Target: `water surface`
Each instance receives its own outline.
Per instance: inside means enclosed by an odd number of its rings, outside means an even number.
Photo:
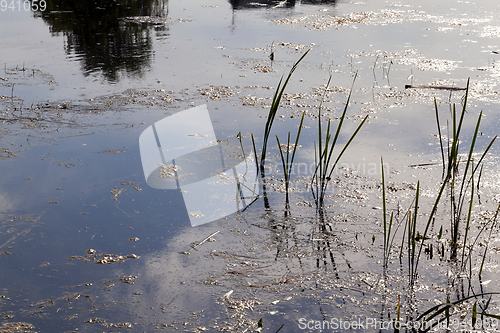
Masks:
[[[498,133],[498,42],[500,7],[495,1],[364,1],[265,1],[162,1],[71,2],[49,1],[45,12],[0,11],[0,79],[0,148],[0,245],[1,285],[0,314],[3,322],[27,322],[38,332],[114,330],[248,331],[258,329],[258,319],[263,318],[263,331],[276,332],[282,324],[287,332],[301,331],[300,320],[347,319],[395,316],[398,296],[405,308],[422,312],[449,296],[499,290],[493,277],[496,270],[495,229],[481,282],[477,276],[481,250],[474,256],[474,275],[468,288],[446,256],[427,256],[421,266],[416,295],[406,295],[408,280],[398,256],[403,226],[399,229],[389,273],[382,268],[381,155],[387,165],[388,209],[409,208],[419,179],[422,187],[421,212],[428,213],[441,181],[441,165],[411,166],[441,161],[433,99],[437,99],[443,132],[453,103],[460,109],[464,91],[404,88],[408,84],[464,87],[470,77],[470,89],[462,148],[467,151],[479,111],[484,111],[477,151],[481,153]],[[269,103],[281,77],[307,49],[311,49],[291,79],[271,135],[268,160],[268,205],[260,198],[246,210],[193,229],[180,190],[161,190],[148,187],[141,163],[138,137],[147,127],[168,116],[196,105],[207,104],[217,140],[235,140],[239,132],[248,147],[253,133],[260,148]],[[344,144],[364,116],[370,117],[343,159],[328,196],[327,219],[318,219],[308,185],[313,170],[318,108],[322,100],[322,119],[339,117],[352,85],[352,99],[339,143]],[[303,110],[307,114],[292,182],[291,216],[284,217],[283,173],[274,134],[284,141],[289,130],[294,135]],[[474,234],[498,205],[498,146],[493,144],[482,175],[481,205],[475,205]],[[431,232],[434,249],[440,244],[437,236],[441,223],[448,238],[450,224],[443,212]],[[191,245],[218,231],[212,240],[191,251]],[[332,78],[326,95],[323,89],[331,74]]]

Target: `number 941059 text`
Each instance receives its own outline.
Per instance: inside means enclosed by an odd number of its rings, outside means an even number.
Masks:
[[[47,6],[46,1],[44,0],[0,0],[0,10],[3,11],[45,11]]]

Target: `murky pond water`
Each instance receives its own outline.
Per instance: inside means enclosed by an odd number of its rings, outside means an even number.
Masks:
[[[207,1],[156,1],[75,2],[60,0],[21,2],[5,0],[0,3],[0,301],[1,332],[206,331],[254,332],[358,331],[355,321],[367,331],[395,331],[387,326],[393,319],[408,324],[450,316],[432,329],[462,331],[480,323],[495,325],[498,312],[498,280],[498,228],[495,215],[500,198],[499,145],[494,143],[483,160],[479,159],[499,130],[500,5],[495,1]],[[461,113],[468,77],[470,84],[460,143],[460,170],[454,183],[460,185],[479,113],[483,111],[474,151],[474,164],[483,162],[461,198],[456,185],[446,187],[435,214],[431,212],[443,182],[442,158],[434,102],[438,105],[441,134],[452,141],[452,104]],[[319,111],[324,132],[329,117],[335,130],[352,86],[351,98],[335,155],[368,114],[368,118],[331,175],[324,203],[318,212],[310,187],[317,160]],[[252,188],[257,172],[251,135],[260,154],[268,112],[278,81],[307,50],[311,50],[298,66],[286,88],[269,139],[264,181]],[[284,153],[289,130],[293,143],[304,112],[304,121],[290,182],[290,210],[285,209],[285,180],[276,134]],[[389,241],[384,241],[381,156],[384,161],[387,210],[386,231],[391,211],[394,215]],[[452,229],[450,211],[463,205],[458,232]],[[475,189],[469,228],[466,227],[471,187]],[[415,191],[420,193],[415,213]]]

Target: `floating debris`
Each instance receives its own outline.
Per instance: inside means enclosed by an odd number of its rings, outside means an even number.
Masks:
[[[31,330],[35,328],[32,324],[21,322],[5,322],[7,323],[3,323],[0,327],[0,333],[27,333],[31,331]]]
[[[122,263],[125,259],[123,256],[110,254],[106,254],[95,260],[97,262],[95,263],[104,264],[110,264],[116,262]]]
[[[123,275],[120,279],[121,282],[133,285],[138,277],[139,276],[127,275]]]
[[[243,106],[253,106],[266,107],[268,106],[266,102],[266,101],[270,101],[270,98],[268,97],[245,96],[241,97],[241,98]]]
[[[117,323],[113,324],[112,323],[113,327],[118,328],[132,328],[132,324],[128,322],[123,322],[125,323]]]
[[[70,257],[70,260],[75,259],[79,259],[85,262],[89,262],[92,261],[96,263],[104,265],[111,264],[116,262],[121,263],[128,259],[139,259],[140,256],[133,254],[126,256],[111,254],[98,254],[96,249],[90,249],[86,251],[87,256],[80,256],[76,255]]]
[[[184,254],[188,255],[190,251],[201,245],[207,241],[214,241],[212,237],[219,233],[221,231],[216,231],[204,239],[200,242],[192,245],[190,249],[186,251],[180,252],[180,254]]]
[[[180,171],[180,167],[176,166],[178,165],[166,164],[160,164],[158,165],[160,169],[159,172],[159,177],[164,178],[171,178],[175,176],[175,172],[176,172]]]
[[[115,154],[122,153],[128,151],[125,149],[116,149],[114,150],[106,150],[98,152],[98,153],[107,154]]]
[[[86,323],[102,323],[106,321],[104,320],[103,319],[94,317],[84,321]]]
[[[227,293],[219,299],[231,310],[232,314],[228,317],[233,318],[242,318],[245,314],[246,310],[254,311],[253,310],[255,306],[261,304],[261,302],[257,300],[238,299],[231,297],[226,297]]]
[[[109,191],[113,194],[112,199],[119,203],[119,201],[117,199],[118,196],[126,190],[125,188],[119,188],[115,187]]]
[[[167,18],[162,17],[142,16],[132,16],[128,17],[122,18],[123,21],[129,23],[141,24],[162,25],[166,25],[167,23]]]
[[[91,318],[84,321],[86,323],[96,324],[100,324],[103,327],[110,328],[108,327],[123,328],[132,328],[133,324],[128,322],[118,323],[107,323],[105,319],[94,317],[95,318]]]
[[[302,147],[301,145],[297,145],[293,143],[288,143],[290,144],[285,143],[281,143],[280,146],[283,151],[286,152],[286,151],[291,152],[297,147],[297,148]]]
[[[198,89],[201,95],[206,96],[213,100],[219,100],[224,97],[226,98],[234,96],[240,93],[241,92],[237,91],[235,87],[225,86],[210,86],[210,88],[202,88]]]
[[[123,181],[122,180],[121,185],[126,186],[136,186],[140,183],[136,182],[127,181]]]
[[[417,58],[404,57],[400,58],[397,58],[392,61],[398,64],[416,67],[418,70],[425,71],[443,71],[441,72],[450,71],[456,69],[458,66],[459,61],[448,60],[442,59],[433,59]]]
[[[59,166],[63,166],[67,168],[70,168],[75,166],[75,164],[64,162],[58,161],[54,161],[53,164],[58,164]]]
[[[498,37],[500,34],[500,27],[498,26],[485,26],[487,27],[483,27],[483,32],[479,35],[484,38],[485,37]],[[496,53],[495,51],[494,53]]]
[[[405,89],[437,89],[442,90],[459,91],[463,91],[467,89],[462,87],[447,86],[427,85],[405,85]]]
[[[17,155],[17,154],[8,149],[7,149],[3,148],[5,149],[0,149],[0,158],[4,159],[5,158],[16,157]]]
[[[405,16],[409,16],[411,14],[415,15],[417,11],[382,10],[379,12],[355,12],[344,16],[324,15],[307,15],[299,17],[289,18],[284,18],[277,20],[272,20],[274,23],[279,25],[284,24],[290,24],[295,25],[299,24],[312,30],[338,29],[342,27],[349,26],[362,23],[367,24],[396,23],[404,20]]]
[[[280,46],[284,47],[298,51],[301,50],[305,50],[309,48],[315,44],[313,43],[308,44],[310,45],[304,44],[299,44],[288,42],[279,42],[274,44]],[[273,53],[274,55],[274,52]]]
[[[204,216],[200,211],[196,211],[194,212],[190,212],[187,214],[191,217],[196,218],[202,217]]]
[[[267,65],[265,65],[258,63],[253,68],[254,71],[263,73],[267,73],[276,72],[271,66]]]
[[[316,30],[339,29],[345,27],[353,27],[358,24],[377,25],[383,25],[397,23],[421,21],[443,24],[447,24],[449,27],[439,27],[439,31],[447,30],[472,24],[477,24],[483,22],[487,22],[487,18],[482,19],[468,18],[456,18],[452,19],[441,16],[433,15],[428,15],[421,11],[413,10],[384,9],[379,11],[374,11],[354,12],[344,16],[311,14],[298,17],[286,18],[271,21],[278,25],[286,24],[293,25],[299,25],[311,30]],[[481,37],[490,37],[497,36],[500,27],[492,26],[484,27]]]

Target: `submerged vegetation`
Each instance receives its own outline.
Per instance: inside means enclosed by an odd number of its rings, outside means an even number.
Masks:
[[[290,132],[288,132],[287,142],[285,148],[285,153],[283,153],[282,145],[279,140],[278,136],[276,136],[278,146],[282,163],[285,180],[286,204],[285,211],[287,212],[289,209],[289,184],[291,171],[293,164],[294,158],[298,147],[298,143],[303,124],[305,112],[303,112],[300,123],[295,142],[291,148],[290,145]],[[291,158],[290,156],[290,150],[292,150]]]
[[[298,61],[294,63],[285,81],[283,83],[283,76],[279,82],[272,100],[271,106],[268,115],[264,131],[262,148],[260,162],[260,169],[261,173],[264,173],[265,163],[267,151],[268,144],[268,140],[271,132],[272,126],[276,117],[280,102],[286,87],[287,86],[292,75],[300,63],[308,53],[310,51],[308,50],[300,57]]]
[[[311,188],[315,203],[317,208],[322,209],[324,206],[324,199],[328,184],[330,181],[333,173],[340,159],[361,128],[368,118],[368,115],[363,119],[335,159],[336,160],[332,160],[332,156],[338,140],[340,132],[342,128],[351,97],[352,91],[352,86],[342,114],[337,125],[334,137],[332,140],[331,125],[331,119],[329,119],[327,124],[326,133],[323,135],[321,119],[321,106],[320,104],[318,115],[318,138],[317,151],[315,148],[315,162],[316,166],[311,183]],[[325,88],[325,93],[327,90],[331,80],[331,75]],[[355,75],[354,82],[356,77]]]
[[[323,132],[324,125],[322,125],[321,108],[321,103],[318,109],[318,136],[317,151],[315,148],[315,169],[311,181],[311,189],[316,206],[321,211],[324,205],[324,200],[328,184],[337,165],[340,159],[368,118],[368,115],[363,119],[335,159],[332,158],[342,126],[344,122],[351,97],[352,91],[352,86],[342,114],[337,125],[334,135],[332,139],[331,118],[327,121],[326,132]],[[308,53],[308,49],[292,67],[285,81],[281,78],[274,94],[264,130],[262,150],[261,151],[260,164],[257,162],[260,171],[262,181],[264,185],[264,194],[266,194],[265,181],[265,165],[269,136],[285,89],[288,84],[291,77],[298,65]],[[295,142],[292,147],[292,153],[290,158],[290,131],[288,134],[288,138],[286,146],[286,153],[283,152],[278,136],[276,136],[282,164],[285,181],[285,190],[286,200],[285,211],[288,212],[289,208],[289,186],[291,170],[293,166],[293,162],[298,145],[300,135],[303,125],[305,112],[303,112],[301,120],[296,137]],[[331,80],[331,76],[330,76],[324,90],[326,94]],[[255,156],[257,161],[257,154],[255,147],[255,141],[252,134],[252,141],[254,148]],[[357,73],[353,79],[356,80]]]
[[[414,290],[419,278],[418,267],[423,251],[432,255],[433,248],[439,249],[441,243],[441,257],[449,261],[448,277],[450,287],[465,279],[467,286],[455,294],[456,300],[452,302],[450,293],[445,302],[429,309],[419,315],[419,310],[413,306],[411,301],[408,302],[408,320],[422,321],[426,325],[421,331],[428,331],[445,322],[445,328],[450,329],[452,316],[463,318],[470,313],[472,328],[477,328],[478,316],[498,319],[498,316],[487,312],[493,295],[499,292],[483,292],[481,275],[487,252],[487,246],[482,256],[478,253],[474,255],[481,234],[489,228],[489,234],[483,241],[488,244],[493,230],[496,225],[500,204],[495,213],[481,228],[474,239],[470,234],[472,223],[473,203],[476,195],[475,188],[479,189],[480,170],[482,170],[484,158],[496,140],[496,135],[481,154],[475,153],[475,147],[483,112],[479,114],[467,154],[460,154],[461,132],[466,111],[469,86],[468,81],[461,113],[458,117],[455,105],[452,110],[452,120],[451,137],[446,138],[447,145],[443,145],[437,103],[434,103],[440,143],[443,169],[443,178],[431,209],[425,218],[426,222],[423,226],[418,223],[418,217],[424,215],[419,212],[420,181],[418,181],[413,203],[399,223],[403,228],[401,250],[399,254],[399,262],[407,261],[409,283],[409,288],[404,295],[410,300],[416,295]],[[392,245],[390,241],[394,212],[392,212],[387,225],[387,216],[384,172],[382,170],[382,190],[384,230],[384,268],[388,266]],[[447,214],[450,216],[449,239],[443,238],[443,230],[446,226],[446,219],[441,218]],[[476,275],[473,262],[473,258],[482,258],[479,271]],[[477,279],[481,292],[475,292],[473,277]],[[439,232],[431,236],[430,229],[439,227]],[[444,200],[448,201],[449,207],[441,207]],[[407,254],[405,259],[402,250],[406,245]],[[438,214],[440,207],[442,212]]]
[[[475,199],[478,195],[485,158],[497,137],[492,139],[483,152],[478,153],[476,147],[482,115],[482,111],[479,115],[466,153],[461,153],[462,135],[469,91],[468,81],[461,112],[457,112],[454,104],[451,113],[451,125],[446,121],[446,129],[451,135],[443,137],[440,117],[436,100],[434,101],[443,172],[441,182],[428,210],[422,203],[421,181],[417,181],[414,195],[407,210],[401,215],[399,204],[397,210],[389,210],[388,197],[384,163],[381,157],[382,226],[383,242],[382,262],[384,291],[381,317],[391,321],[393,332],[425,332],[437,329],[453,329],[452,323],[469,318],[473,329],[487,324],[489,319],[500,319],[499,315],[493,314],[494,297],[499,292],[486,292],[483,287],[490,281],[482,281],[484,267],[492,234],[497,226],[500,203],[492,216],[473,232]],[[328,238],[333,230],[326,214],[326,193],[335,167],[368,118],[366,115],[336,156],[332,153],[338,144],[339,134],[344,123],[352,92],[352,86],[336,129],[332,129],[330,118],[326,126],[322,123],[321,102],[318,108],[317,140],[314,144],[315,158],[314,162],[315,168],[308,185],[311,189],[312,199],[317,210],[318,233],[326,235],[318,244],[318,252],[329,251],[332,265],[336,266],[332,249],[334,241]],[[444,278],[448,280],[445,300],[434,300],[437,305],[422,309],[422,300],[417,299],[423,273],[419,273],[419,264],[423,260],[422,254],[431,259],[435,252],[447,266]],[[285,218],[291,217],[290,198],[290,179],[301,132],[304,126],[304,112],[293,144],[289,132],[285,145],[276,137],[283,170],[285,187]],[[305,57],[307,51],[293,66],[285,82],[280,81],[275,93],[266,123],[260,160],[257,164],[260,169],[266,209],[270,210],[270,205],[265,188],[267,179],[264,170],[268,140],[283,92],[298,64]],[[401,271],[407,278],[406,287],[400,286],[394,291],[390,291],[390,270]],[[402,322],[420,322],[419,328],[405,326]],[[331,76],[325,88],[325,94],[331,81]],[[389,299],[396,297],[398,301],[390,303]],[[256,159],[255,141],[252,135]],[[290,225],[282,229],[294,228]],[[376,238],[373,234],[372,245]]]

